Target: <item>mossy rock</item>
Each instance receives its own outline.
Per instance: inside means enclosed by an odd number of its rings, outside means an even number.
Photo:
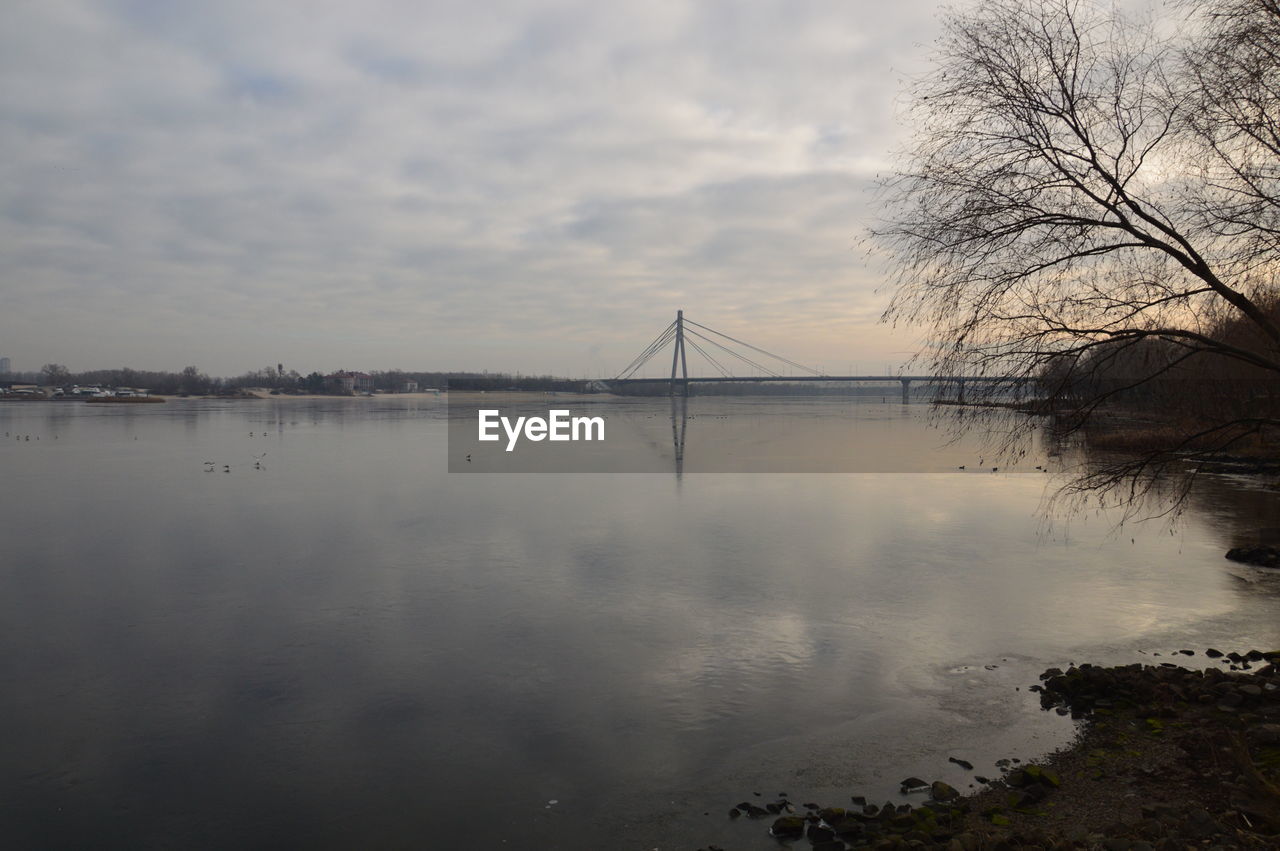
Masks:
[[[805,818],[797,816],[782,816],[775,820],[771,827],[771,834],[777,837],[798,838],[804,835],[806,824]]]

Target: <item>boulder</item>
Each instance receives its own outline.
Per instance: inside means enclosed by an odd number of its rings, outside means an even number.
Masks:
[[[1268,546],[1255,546],[1251,547],[1238,547],[1228,550],[1225,557],[1230,560],[1255,566],[1270,567],[1280,566],[1280,548]]]
[[[937,801],[950,801],[960,797],[960,793],[953,787],[943,781],[939,780],[933,783],[930,788],[930,794],[933,799]]]
[[[770,831],[773,836],[784,838],[799,838],[804,835],[806,823],[803,818],[796,816],[783,816],[776,819],[772,825]]]

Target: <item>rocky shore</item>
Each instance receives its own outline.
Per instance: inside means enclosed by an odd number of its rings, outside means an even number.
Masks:
[[[836,806],[787,799],[744,801],[730,809],[728,818],[759,820],[761,829],[797,850],[840,851],[853,848],[976,851],[983,849],[1104,849],[1108,851],[1156,851],[1160,849],[1204,849],[1280,848],[1280,666],[1280,652],[1223,653],[1210,649],[1203,654],[1217,667],[1198,670],[1168,662],[1107,668],[1088,665],[1046,671],[1032,688],[1039,692],[1043,708],[1085,719],[1077,742],[1036,765],[1003,760],[1001,777],[973,777],[983,789],[967,797],[942,781],[904,778],[903,792],[920,794],[919,804],[874,803],[857,796]],[[950,760],[971,771],[963,758]],[[715,845],[699,851],[725,851]]]

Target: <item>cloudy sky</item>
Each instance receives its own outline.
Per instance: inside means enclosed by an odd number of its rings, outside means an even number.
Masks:
[[[918,337],[877,326],[888,293],[859,241],[875,210],[874,183],[904,132],[898,120],[902,77],[925,68],[939,5],[928,0],[653,0],[607,3],[566,0],[287,2],[139,0],[7,0],[0,42],[0,351],[23,371],[56,361],[76,370],[112,366],[176,370],[190,364],[227,376],[279,362],[296,369],[485,369],[607,377],[627,363],[681,308],[699,321],[829,371],[882,369],[903,359]]]

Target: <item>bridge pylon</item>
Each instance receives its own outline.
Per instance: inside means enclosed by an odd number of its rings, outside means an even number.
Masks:
[[[677,366],[681,367],[681,387],[683,396],[689,396],[689,388],[687,358],[685,350],[683,309],[678,309],[676,318],[672,368],[669,387],[669,395],[675,396],[677,385]]]

